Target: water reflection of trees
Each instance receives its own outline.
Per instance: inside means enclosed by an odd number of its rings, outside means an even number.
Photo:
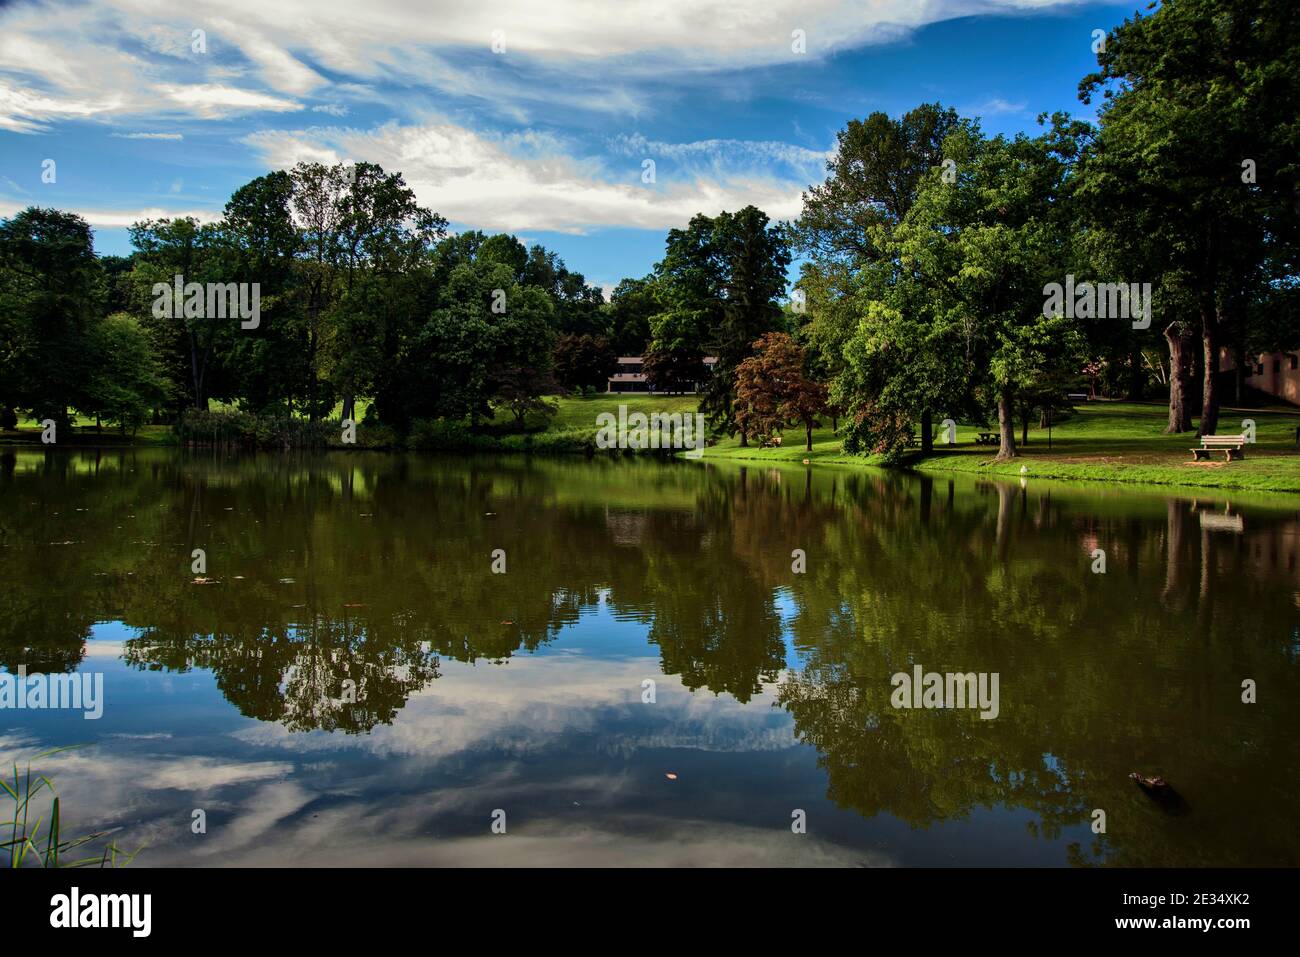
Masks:
[[[1296,528],[1295,515],[1254,512],[1239,531],[1201,518],[1206,506],[1184,500],[883,474],[514,459],[486,462],[371,456],[234,459],[125,451],[102,455],[51,455],[2,471],[0,663],[75,668],[93,622],[117,619],[136,629],[125,658],[142,669],[210,669],[223,693],[242,713],[292,728],[360,732],[391,721],[410,695],[437,679],[442,659],[499,661],[543,646],[605,596],[615,615],[643,622],[664,670],[693,688],[746,700],[773,683],[800,739],[816,749],[833,801],[866,816],[887,813],[920,827],[998,805],[1029,809],[1044,836],[1087,822],[1093,807],[1108,811],[1108,835],[1073,849],[1074,861],[1161,864],[1296,862],[1300,851],[1283,812],[1298,761],[1288,743],[1296,722]],[[999,671],[1003,713],[987,723],[971,713],[895,711],[888,707],[889,675],[917,663],[936,671]],[[1182,821],[1164,817],[1126,778],[1133,768],[1163,772],[1185,790],[1194,812]],[[213,585],[192,582],[190,550],[205,547]],[[1243,707],[1237,690],[1242,676],[1260,682],[1261,704]],[[1107,574],[1090,573],[1093,548],[1107,551]],[[507,551],[508,574],[490,573],[495,548]],[[790,571],[796,547],[808,555],[805,575]]]

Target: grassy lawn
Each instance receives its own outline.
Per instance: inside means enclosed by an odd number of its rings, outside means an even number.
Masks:
[[[59,444],[82,446],[119,446],[169,444],[171,440],[171,428],[167,425],[144,425],[133,435],[122,435],[116,428],[105,425],[100,432],[96,430],[94,417],[78,416],[74,419],[72,432],[69,436],[64,429],[58,433]],[[40,424],[33,420],[20,420],[16,431],[0,431],[0,444],[41,445],[40,439],[42,432]]]
[[[597,419],[601,413],[611,413],[617,418],[620,404],[626,405],[628,413],[642,412],[648,416],[653,412],[686,414],[695,412],[698,405],[698,395],[674,396],[602,393],[587,397],[563,397],[555,400],[558,407],[557,415],[546,425],[546,431],[557,432],[580,430],[595,432],[599,427]],[[501,425],[510,425],[514,420],[508,411],[498,410],[494,422]],[[530,417],[527,424],[532,428],[542,425],[540,418]]]
[[[1295,446],[1295,428],[1300,425],[1300,410],[1283,407],[1248,410],[1223,410],[1219,433],[1239,433],[1243,417],[1255,419],[1258,441],[1247,448],[1245,460],[1225,464],[1220,453],[1212,462],[1192,463],[1189,449],[1199,444],[1194,434],[1164,435],[1168,409],[1162,404],[1139,404],[1099,401],[1080,405],[1074,417],[1053,427],[1051,451],[1047,444],[1047,429],[1030,428],[1029,444],[1020,448],[1021,456],[1008,463],[993,463],[996,448],[974,445],[975,433],[985,428],[959,422],[955,448],[940,448],[930,456],[912,455],[907,465],[918,470],[1048,478],[1273,491],[1300,492],[1300,453]],[[782,448],[741,448],[735,439],[724,440],[706,450],[705,459],[809,462],[815,464],[879,464],[877,459],[846,456],[837,437],[828,428],[815,431],[813,452],[805,452],[802,431],[788,430]]]
[[[1164,435],[1167,413],[1164,403],[1123,403],[1102,400],[1079,405],[1076,415],[1054,425],[1049,452],[1047,430],[1032,427],[1018,458],[1006,463],[994,463],[995,447],[974,445],[975,433],[985,426],[959,422],[956,447],[939,447],[929,457],[914,453],[905,464],[926,472],[958,472],[984,476],[996,475],[1276,492],[1300,492],[1300,452],[1295,445],[1295,430],[1300,424],[1300,410],[1282,406],[1248,410],[1224,408],[1219,433],[1239,433],[1244,417],[1256,421],[1257,438],[1243,460],[1225,464],[1220,453],[1210,462],[1192,463],[1189,449],[1199,443],[1194,434]],[[559,398],[557,415],[547,423],[531,419],[529,425],[546,433],[596,432],[598,415],[608,412],[617,416],[620,404],[632,412],[693,413],[698,406],[698,396],[652,396],[639,393]],[[844,454],[841,441],[828,426],[814,431],[812,453],[805,451],[802,429],[787,429],[782,448],[741,447],[737,438],[724,439],[704,451],[704,459],[850,466],[881,465],[880,458]],[[93,420],[79,420],[70,445],[131,444],[111,429],[96,434]],[[167,426],[147,426],[139,431],[133,444],[155,444],[169,441]],[[39,442],[39,425],[25,422],[18,433],[6,433],[0,442]],[[504,426],[512,421],[508,413],[499,413],[496,422]]]

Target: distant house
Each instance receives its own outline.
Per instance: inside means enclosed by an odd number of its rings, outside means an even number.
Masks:
[[[608,378],[607,393],[653,393],[655,390],[648,381],[644,371],[643,356],[625,356],[618,358],[617,371]],[[680,391],[688,393],[699,392],[699,387],[711,374],[717,358],[712,356],[706,356],[703,360],[700,379],[690,384],[690,387]]]
[[[1300,404],[1300,352],[1278,352],[1247,358],[1245,382],[1249,387],[1271,395],[1291,404]],[[1219,370],[1226,372],[1234,369],[1235,364],[1229,350],[1222,350]]]

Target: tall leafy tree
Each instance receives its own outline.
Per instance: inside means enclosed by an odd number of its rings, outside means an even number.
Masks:
[[[814,351],[813,365],[834,384],[838,397],[858,410],[851,425],[860,432],[848,440],[854,445],[861,437],[860,428],[891,422],[905,428],[910,417],[919,416],[923,448],[930,448],[932,411],[951,409],[961,386],[946,369],[924,376],[916,374],[933,356],[924,334],[892,339],[889,350],[877,352],[872,360],[860,351],[853,366],[846,365],[846,348],[864,315],[863,305],[902,275],[893,233],[915,203],[921,184],[948,160],[955,165],[956,157],[945,155],[945,142],[952,133],[973,127],[952,109],[933,103],[919,106],[896,119],[880,111],[850,122],[837,134],[837,147],[827,165],[827,180],[805,192],[803,210],[793,229],[794,246],[807,256],[798,285],[805,295],[805,319],[799,335]],[[906,316],[918,332],[928,313],[928,297],[914,294],[907,297]],[[887,383],[898,385],[903,374],[911,388],[879,401],[875,394]],[[893,369],[867,367],[886,359]],[[917,348],[904,354],[902,347],[910,344]]]
[[[898,262],[927,286],[936,329],[949,350],[960,350],[973,385],[996,410],[1000,428],[999,459],[1016,456],[1014,429],[1016,400],[1025,394],[1041,391],[1081,362],[1081,341],[1076,322],[1060,312],[1045,315],[1043,287],[1062,278],[1070,256],[1071,234],[1067,182],[1085,129],[1060,115],[1042,136],[983,139],[975,130],[962,130],[949,139],[948,148],[961,156],[953,183],[936,172],[926,179],[904,221],[895,231]],[[872,325],[864,322],[849,349],[868,351],[876,347]],[[888,318],[892,303],[887,296],[874,309]]]
[[[236,274],[230,278],[238,282],[260,283],[262,320],[256,329],[243,331],[233,339],[229,361],[235,372],[233,394],[254,411],[262,411],[281,404],[287,408],[295,399],[306,396],[308,373],[307,355],[298,336],[302,324],[295,313],[300,305],[295,294],[295,261],[300,252],[302,238],[292,216],[293,180],[287,171],[275,171],[255,179],[237,189],[225,206],[223,235],[236,252]]]
[[[791,256],[784,229],[771,225],[765,213],[751,205],[733,214],[723,212],[715,219],[712,243],[721,266],[722,320],[713,336],[717,361],[707,383],[701,405],[714,428],[736,432],[734,412],[736,372],[742,362],[753,354],[754,344],[763,334],[780,329],[783,322],[783,312],[776,299],[784,293]],[[746,432],[740,428],[741,445],[746,443]]]
[[[570,389],[591,388],[601,390],[607,385],[608,378],[616,369],[618,355],[607,339],[601,336],[567,334],[559,337],[556,341],[554,349],[554,373],[558,383]]]
[[[79,410],[132,434],[148,421],[153,411],[166,405],[171,388],[147,331],[136,318],[126,313],[115,313],[93,324],[87,339],[90,366]]]
[[[1101,130],[1088,165],[1090,188],[1101,196],[1106,217],[1151,237],[1159,258],[1145,261],[1154,281],[1184,289],[1170,298],[1191,303],[1200,330],[1202,375],[1200,433],[1211,434],[1217,430],[1220,402],[1218,373],[1221,348],[1248,335],[1253,308],[1276,288],[1277,276],[1294,276],[1300,172],[1300,124],[1293,105],[1300,99],[1300,20],[1288,0],[1164,0],[1149,17],[1138,13],[1111,31],[1098,55],[1098,69],[1079,83],[1083,101],[1102,91]],[[1181,333],[1169,337],[1173,362],[1180,362]],[[1175,411],[1171,394],[1171,428],[1187,418]]]
[[[238,319],[213,315],[205,308],[192,312],[173,294],[177,275],[185,285],[230,282],[237,268],[231,249],[218,224],[200,223],[192,217],[143,221],[132,226],[129,233],[136,253],[131,276],[134,310],[148,328],[162,351],[164,368],[169,378],[178,386],[174,394],[185,406],[206,411],[210,398],[231,398],[228,361],[234,353],[234,341],[239,328]],[[163,305],[153,288],[160,283],[173,292],[160,294],[171,298],[171,310],[154,307]]]
[[[50,418],[63,425],[69,421],[69,408],[84,405],[91,357],[89,338],[101,313],[104,294],[103,274],[95,255],[90,227],[79,215],[31,206],[0,224],[0,328],[5,336],[0,348],[0,408],[25,410],[37,419]]]
[[[645,354],[651,340],[651,320],[661,309],[655,278],[651,275],[643,278],[625,278],[616,285],[605,308],[607,316],[606,324],[611,342],[618,354],[636,356]]]

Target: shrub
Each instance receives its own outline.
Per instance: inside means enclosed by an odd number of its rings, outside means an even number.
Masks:
[[[477,434],[471,431],[463,422],[443,419],[432,420],[424,419],[414,421],[408,434],[406,444],[409,449],[420,451],[492,451],[500,448],[500,443],[490,436]]]
[[[203,410],[186,410],[172,430],[178,442],[189,445],[231,445],[247,448],[267,449],[322,448],[331,445],[331,439],[342,434],[339,422],[323,421],[313,422],[284,415],[260,415],[238,410],[207,411]]]

